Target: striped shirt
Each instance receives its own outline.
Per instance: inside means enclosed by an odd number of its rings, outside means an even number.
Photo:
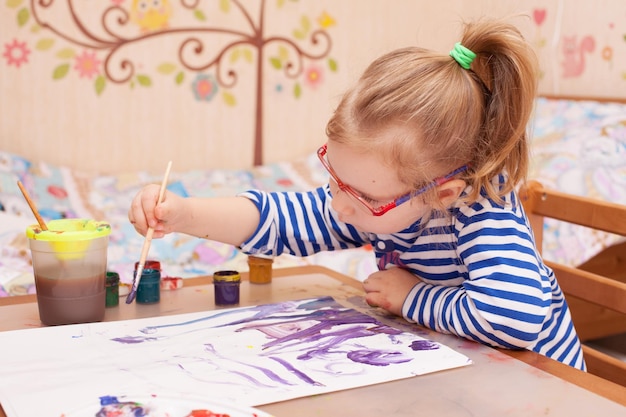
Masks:
[[[357,231],[354,227],[339,220],[330,203],[332,199],[327,185],[308,192],[275,192],[249,191],[242,194],[256,204],[261,216],[257,230],[240,248],[245,253],[275,255],[286,253],[304,257],[319,252],[359,247],[371,242],[380,270],[398,266],[407,269],[422,280],[408,294],[402,309],[403,318],[439,332],[452,334],[488,345],[513,349],[528,349],[579,369],[585,369],[582,351],[564,296],[551,269],[544,265],[536,249],[529,222],[514,192],[504,197],[504,205],[494,202],[485,195],[472,204],[459,204],[450,210],[450,216],[435,216],[422,225],[418,222],[395,234],[375,234]]]

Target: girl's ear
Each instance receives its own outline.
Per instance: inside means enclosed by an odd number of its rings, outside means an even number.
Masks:
[[[465,181],[458,179],[453,179],[443,184],[438,187],[438,197],[441,203],[444,207],[448,207],[452,205],[459,197],[463,190],[465,189],[466,185]]]

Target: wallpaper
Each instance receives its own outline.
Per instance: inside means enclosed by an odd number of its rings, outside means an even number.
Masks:
[[[325,125],[342,95],[372,59],[392,49],[415,44],[446,53],[458,39],[463,21],[484,16],[506,17],[516,24],[535,48],[541,64],[540,93],[617,98],[626,96],[626,2],[618,0],[586,1],[544,0],[525,1],[503,0],[462,1],[382,0],[179,0],[1,0],[0,13],[0,150],[81,170],[108,173],[143,170],[160,173],[167,160],[174,160],[174,169],[242,168],[308,156],[325,141]]]

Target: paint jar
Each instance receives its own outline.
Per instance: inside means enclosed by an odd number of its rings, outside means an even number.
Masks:
[[[216,271],[213,276],[213,281],[215,293],[215,305],[229,305],[238,304],[240,299],[240,286],[241,278],[239,272],[232,270],[226,270],[222,271]]]
[[[145,269],[144,267],[137,289],[136,298],[136,302],[140,304],[149,304],[158,303],[160,300],[160,271],[155,269]]]
[[[161,273],[161,265],[159,261],[155,260],[146,260],[144,265],[144,269],[152,269],[157,270]],[[134,271],[136,271],[140,262],[136,261],[134,267]]]
[[[248,255],[249,275],[249,279],[250,283],[259,284],[266,284],[272,282],[272,271],[273,257],[262,255]]]
[[[31,225],[26,230],[31,252],[40,320],[44,325],[58,325],[101,321],[104,317],[106,300],[105,282],[106,278],[108,239],[111,229],[108,223],[87,219],[59,219],[47,222],[47,230],[42,230],[39,225]]]
[[[119,280],[120,282],[119,274],[115,272],[108,271],[106,274],[106,286],[105,307],[111,307],[119,305]]]
[[[162,277],[160,282],[161,290],[166,291],[175,290],[183,288],[183,278],[179,277]]]

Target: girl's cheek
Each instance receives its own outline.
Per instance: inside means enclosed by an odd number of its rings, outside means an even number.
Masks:
[[[352,207],[352,203],[349,196],[344,193],[336,193],[333,198],[331,202],[331,207],[338,213],[344,215],[350,215],[354,214],[354,208]]]

